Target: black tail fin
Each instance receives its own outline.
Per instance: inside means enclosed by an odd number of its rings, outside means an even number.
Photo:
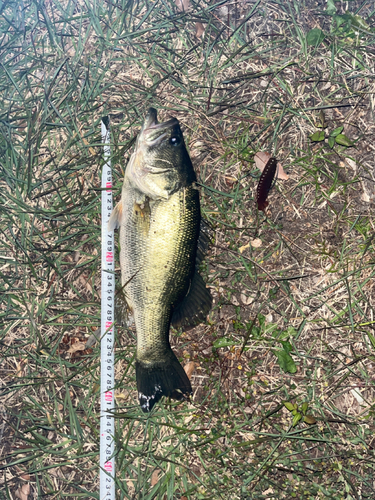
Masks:
[[[153,406],[164,396],[170,397],[177,400],[182,400],[192,393],[191,385],[186,373],[173,352],[171,350],[171,354],[166,361],[152,364],[146,364],[140,361],[136,361],[136,377],[137,381],[138,397],[141,407],[144,412],[148,412],[152,410]]]

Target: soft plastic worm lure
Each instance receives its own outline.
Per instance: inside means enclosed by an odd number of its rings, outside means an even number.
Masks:
[[[271,157],[267,162],[263,171],[261,175],[257,189],[257,198],[258,210],[264,211],[269,204],[267,200],[268,194],[272,186],[273,181],[275,176],[277,164],[277,158]]]

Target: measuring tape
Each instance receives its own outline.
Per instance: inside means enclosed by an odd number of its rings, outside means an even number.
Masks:
[[[103,117],[101,124],[101,129],[104,152],[104,164],[102,174],[102,261],[101,280],[102,284],[101,297],[101,399],[100,422],[100,500],[115,500],[115,466],[114,451],[115,447],[114,434],[114,418],[112,414],[115,407],[114,388],[114,294],[115,290],[114,259],[114,231],[108,233],[108,222],[113,208],[112,195],[112,176],[110,160],[110,136],[109,117]]]

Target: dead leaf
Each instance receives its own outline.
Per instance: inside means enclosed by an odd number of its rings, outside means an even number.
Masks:
[[[262,245],[262,240],[258,238],[255,239],[250,242],[250,243],[253,248],[260,248]]]
[[[30,493],[30,484],[23,484],[16,492],[16,497],[20,499],[21,500],[28,500],[28,496]]]
[[[184,367],[184,369],[189,379],[190,380],[193,373],[195,369],[196,365],[197,364],[191,361],[192,362],[188,362]]]
[[[159,481],[159,477],[160,469],[155,469],[152,474],[151,479],[151,487],[155,486],[158,482]]]
[[[202,23],[198,22],[197,22],[195,26],[196,26],[196,32],[195,34],[197,38],[199,38],[204,34],[205,30],[205,29]]]
[[[306,415],[304,418],[304,422],[310,425],[314,424],[316,423],[316,419],[311,415]]]
[[[250,245],[248,242],[246,245],[242,246],[239,248],[239,252],[242,254],[244,251],[245,250],[250,247]]]
[[[190,0],[175,0],[175,3],[178,11],[181,12],[187,11],[190,7]]]
[[[364,191],[361,197],[361,200],[367,203],[369,203],[371,201],[368,193],[364,188]]]
[[[255,154],[254,158],[256,166],[261,172],[264,170],[265,166],[270,158],[271,158],[271,155],[267,152],[259,152]],[[289,179],[288,175],[284,172],[283,168],[280,162],[278,162],[277,165],[277,178],[281,180],[287,180]]]
[[[364,403],[364,400],[359,390],[360,389],[351,389],[351,393],[360,405]]]
[[[244,294],[246,293],[241,293],[240,295],[241,301],[242,301],[244,305],[249,305],[251,303],[252,299],[252,298],[247,296],[247,295]]]
[[[357,170],[357,165],[355,161],[349,158],[345,158],[345,163],[354,170],[355,173]]]
[[[21,377],[23,376],[24,362],[22,359],[21,362],[16,361],[16,375],[17,377]]]
[[[239,302],[235,295],[232,295],[232,304],[236,306],[240,305],[239,304]]]
[[[78,351],[84,351],[86,348],[86,343],[82,342],[75,342],[75,343],[71,345],[67,352],[72,354]]]

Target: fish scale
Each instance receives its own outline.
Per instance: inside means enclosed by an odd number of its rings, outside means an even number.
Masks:
[[[135,198],[131,196],[131,188],[123,203],[123,217],[126,222],[121,226],[119,239],[121,250],[122,286],[129,282],[125,289],[128,304],[134,315],[137,334],[137,359],[146,363],[158,360],[165,350],[165,342],[169,335],[169,329],[172,310],[171,306],[177,303],[186,295],[195,267],[196,245],[199,233],[200,216],[198,191],[191,186],[175,193],[166,201],[149,201],[150,212],[147,233],[144,229],[145,218],[140,211],[133,210]]]

